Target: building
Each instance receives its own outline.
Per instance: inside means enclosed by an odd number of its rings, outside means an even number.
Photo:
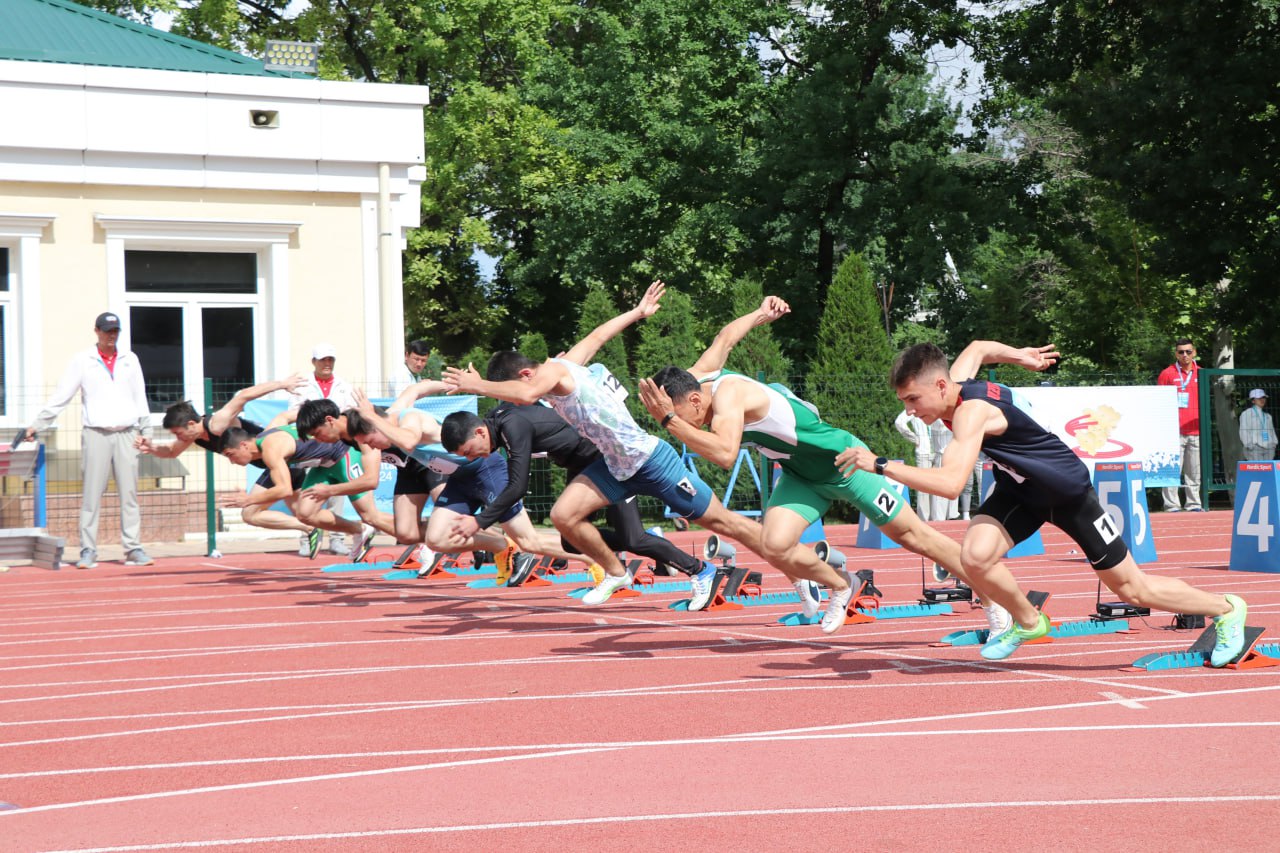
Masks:
[[[0,250],[0,429],[29,424],[75,350],[91,345],[93,320],[100,311],[113,310],[125,320],[121,343],[142,358],[153,413],[186,398],[203,408],[217,405],[237,387],[310,368],[309,352],[317,340],[335,343],[342,375],[378,383],[402,360],[403,316],[400,257],[407,230],[419,225],[419,185],[424,176],[423,110],[429,99],[426,87],[319,80],[268,72],[259,61],[59,0],[0,0],[4,18],[0,37]],[[65,412],[50,446],[70,459],[78,450],[79,414]],[[205,399],[204,379],[214,383],[213,399]]]

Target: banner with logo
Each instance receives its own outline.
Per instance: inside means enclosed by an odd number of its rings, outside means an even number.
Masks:
[[[1014,393],[1030,404],[1030,413],[1035,420],[1063,440],[1088,466],[1092,477],[1095,463],[1101,461],[1137,461],[1142,463],[1145,487],[1178,486],[1181,479],[1181,466],[1176,389],[1171,386],[1036,387],[1015,387]]]

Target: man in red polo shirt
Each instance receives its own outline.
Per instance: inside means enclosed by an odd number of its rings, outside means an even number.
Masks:
[[[1175,342],[1175,362],[1160,373],[1157,381],[1159,385],[1174,386],[1177,392],[1182,478],[1186,488],[1186,511],[1203,512],[1200,493],[1200,435],[1198,383],[1199,366],[1196,362],[1196,350],[1191,340],[1184,337]],[[1162,491],[1164,511],[1176,512],[1185,508],[1180,504],[1178,487],[1167,487]]]

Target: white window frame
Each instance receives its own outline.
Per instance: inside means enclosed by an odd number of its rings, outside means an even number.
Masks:
[[[0,212],[0,246],[9,250],[9,288],[0,298],[4,305],[4,361],[6,372],[4,410],[6,414],[0,417],[0,426],[22,426],[28,423],[42,404],[41,393],[31,393],[34,388],[43,392],[42,354],[40,346],[19,346],[19,341],[41,341],[41,274],[40,269],[41,241],[46,230],[57,217],[53,214]],[[24,392],[15,395],[15,389]]]
[[[175,306],[195,309],[184,312],[184,376],[189,384],[188,395],[198,410],[205,410],[204,389],[203,379],[199,308],[221,305],[254,307],[255,381],[266,375],[282,376],[288,373],[289,335],[289,276],[288,253],[290,242],[302,223],[270,220],[225,220],[127,217],[97,214],[94,221],[104,230],[107,261],[108,305],[125,317],[130,306]],[[126,291],[125,252],[134,250],[255,253],[258,258],[257,294],[145,293]],[[130,347],[128,323],[121,335],[123,346]],[[161,422],[163,413],[152,413],[153,423]]]

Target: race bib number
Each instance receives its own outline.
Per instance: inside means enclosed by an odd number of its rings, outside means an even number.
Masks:
[[[587,369],[597,383],[619,401],[625,401],[629,393],[619,380],[603,364],[595,363]]]
[[[900,502],[900,498],[895,492],[885,489],[881,489],[873,502],[881,512],[887,516],[892,515],[896,510]]]
[[[1094,521],[1093,525],[1099,534],[1105,544],[1110,544],[1121,534],[1115,521],[1109,513],[1104,512],[1104,514]]]

